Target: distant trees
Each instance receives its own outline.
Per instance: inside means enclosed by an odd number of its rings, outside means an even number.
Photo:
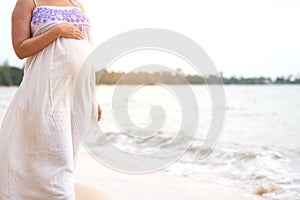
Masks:
[[[229,78],[223,77],[222,74],[220,76],[212,75],[205,77],[197,75],[185,75],[180,71],[176,69],[176,73],[168,71],[164,71],[151,73],[145,72],[132,72],[128,73],[103,70],[96,73],[97,80],[97,84],[138,84],[150,82],[162,82],[168,84],[184,84],[183,78],[184,79],[191,84],[221,84],[223,81],[223,84],[242,84],[246,85],[261,84],[300,84],[300,78],[293,78],[291,75],[286,78],[282,77],[277,77],[274,81],[268,77],[254,77],[248,78],[240,77],[238,78],[233,76]]]
[[[300,77],[296,78],[294,78],[294,77],[290,75],[291,76],[289,76],[286,78],[282,77],[284,76],[279,77],[278,76],[274,82],[276,84],[292,84],[290,83],[299,84],[300,82]]]
[[[0,66],[0,85],[11,86],[17,86],[21,83],[23,76],[23,70],[19,68],[13,66],[9,66],[8,62],[6,61],[1,65]]]
[[[150,73],[151,72],[131,72],[127,73],[123,72],[118,72],[103,70],[96,73],[96,84],[133,84],[154,83],[159,82],[167,84],[184,84],[187,82],[191,84],[221,84],[222,82],[227,85],[228,84],[300,84],[300,77],[296,77],[290,76],[286,77],[280,76],[273,80],[268,77],[256,77],[248,78],[240,77],[238,78],[234,76],[228,78],[224,77],[222,73],[219,75],[211,75],[206,77],[197,75],[185,75],[179,68],[175,72],[167,71],[162,71]],[[9,86],[18,86],[21,82],[24,74],[22,69],[9,65],[8,62],[4,62],[0,67],[0,85]]]
[[[237,78],[233,76],[234,77],[227,78],[223,78],[224,84],[273,84],[276,82],[273,82],[271,78],[265,77],[259,77],[245,78],[243,77]]]

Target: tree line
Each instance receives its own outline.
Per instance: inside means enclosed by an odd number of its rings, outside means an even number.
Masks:
[[[155,73],[145,72],[131,72],[127,73],[123,72],[118,72],[103,70],[96,73],[96,84],[142,84],[146,83],[153,84],[158,82],[168,84],[206,84],[219,84],[223,82],[223,84],[277,84],[300,84],[300,77],[289,76],[287,77],[280,76],[272,80],[271,78],[267,77],[254,77],[250,78],[238,77],[233,76],[228,78],[227,77],[223,77],[222,73],[218,75],[211,75],[206,77],[197,75],[186,75],[179,69],[177,69],[176,72],[167,71],[153,72]],[[17,86],[21,83],[23,76],[23,69],[14,66],[10,66],[6,61],[0,67],[0,85],[9,86]]]
[[[23,69],[17,68],[19,67],[11,66],[9,65],[7,61],[6,61],[1,65],[0,66],[0,85],[9,86],[18,86],[21,82],[24,74],[23,73]]]
[[[168,84],[187,84],[185,83],[194,84],[218,84],[222,83],[227,85],[232,84],[243,84],[247,85],[262,84],[300,84],[300,77],[295,77],[291,75],[287,77],[281,76],[277,77],[273,80],[269,77],[254,77],[248,78],[240,77],[238,78],[234,76],[228,78],[224,77],[222,73],[217,75],[204,76],[194,75],[187,75],[183,74],[181,70],[177,68],[176,73],[168,71],[164,71],[151,73],[147,72],[132,72],[128,73],[122,72],[118,72],[103,70],[96,73],[96,84],[131,84],[156,83],[158,82]]]

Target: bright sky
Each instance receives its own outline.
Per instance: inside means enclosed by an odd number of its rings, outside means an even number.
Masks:
[[[99,45],[104,41],[120,33],[140,28],[160,28],[172,30],[183,34],[195,41],[205,50],[212,59],[219,71],[223,72],[227,76],[235,75],[238,76],[242,75],[246,77],[263,75],[267,76],[286,75],[291,74],[300,76],[300,0],[253,0],[249,1],[241,0],[207,0],[203,1],[199,0],[153,0],[149,1],[137,0],[115,0],[103,1],[81,0],[93,26],[93,36],[95,46]],[[24,62],[19,60],[14,54],[11,44],[11,24],[10,17],[16,0],[0,1],[1,32],[0,45],[1,43],[0,56],[0,63],[7,59],[10,64],[21,66]]]

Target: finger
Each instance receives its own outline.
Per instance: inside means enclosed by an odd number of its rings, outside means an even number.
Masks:
[[[81,33],[76,33],[76,35],[75,33],[73,37],[76,39],[81,40],[83,39],[83,37]]]
[[[102,113],[102,111],[100,109],[98,112],[98,121],[100,121]]]
[[[82,35],[78,35],[78,38],[82,40],[83,39],[84,39]]]
[[[98,117],[97,121],[100,121],[101,117],[101,113],[98,113]]]
[[[82,32],[78,30],[76,33],[77,37],[80,37],[78,38],[83,39],[84,38]]]
[[[98,121],[100,121],[101,117],[102,110],[101,109],[98,103]]]

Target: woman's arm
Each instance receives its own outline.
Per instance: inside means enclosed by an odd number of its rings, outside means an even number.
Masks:
[[[12,14],[12,41],[14,50],[17,56],[21,59],[28,57],[37,53],[47,46],[59,37],[63,37],[77,39],[83,39],[83,36],[80,30],[70,23],[63,23],[55,26],[48,31],[40,35],[30,39],[30,24],[32,12],[34,8],[34,4],[32,0],[18,0]]]

